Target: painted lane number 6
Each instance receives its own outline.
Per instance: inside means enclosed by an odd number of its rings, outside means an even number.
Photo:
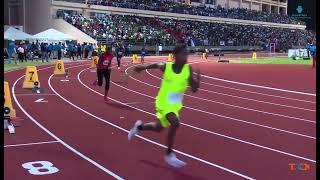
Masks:
[[[35,161],[33,162],[29,162],[22,164],[22,167],[28,170],[29,173],[33,175],[45,175],[57,173],[59,170],[58,168],[54,167],[52,163],[48,161]]]

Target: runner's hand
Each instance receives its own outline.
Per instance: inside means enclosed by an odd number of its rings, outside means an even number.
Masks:
[[[199,84],[200,82],[201,74],[200,69],[197,69],[196,74],[196,79]]]
[[[128,77],[130,77],[131,75],[131,77],[138,73],[138,71],[137,73],[134,69],[134,71],[131,71],[125,72],[125,76]]]
[[[137,66],[134,68],[134,72],[135,72],[139,73],[145,69],[143,66]]]

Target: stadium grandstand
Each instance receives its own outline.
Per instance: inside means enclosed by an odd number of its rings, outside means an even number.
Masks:
[[[269,0],[257,1],[251,0],[247,1],[241,0],[187,0],[183,1],[157,0],[48,0],[35,0],[29,3],[22,3],[26,1],[5,0],[8,6],[8,11],[5,16],[5,24],[22,26],[27,33],[34,34],[50,28],[54,28],[69,35],[77,36],[77,40],[81,43],[86,39],[92,43],[108,44],[120,41],[134,49],[141,49],[141,46],[147,45],[150,51],[155,51],[157,46],[162,46],[164,50],[169,49],[178,41],[183,39],[194,51],[217,48],[232,51],[244,51],[253,50],[262,51],[285,52],[291,48],[303,47],[314,39],[316,33],[306,29],[305,22],[287,16],[287,0]],[[22,14],[26,17],[13,19],[6,15],[15,13]]]

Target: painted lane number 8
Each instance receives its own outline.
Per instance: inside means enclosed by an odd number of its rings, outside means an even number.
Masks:
[[[60,62],[59,64],[58,62],[57,67],[60,71],[62,67]]]
[[[33,162],[29,162],[22,164],[22,167],[28,170],[29,173],[33,175],[45,175],[57,173],[59,170],[58,168],[54,167],[52,163],[48,161],[35,161]]]

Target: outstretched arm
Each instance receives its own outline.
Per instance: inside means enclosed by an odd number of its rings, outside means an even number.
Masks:
[[[136,66],[134,69],[134,71],[138,73],[144,70],[149,69],[160,69],[163,73],[165,68],[165,63],[152,63],[154,64],[140,65]]]
[[[198,89],[200,84],[200,71],[198,68],[196,76],[194,73],[193,75],[193,71],[190,65],[190,71],[189,84],[191,87],[192,92],[195,92],[193,93],[197,92]]]

